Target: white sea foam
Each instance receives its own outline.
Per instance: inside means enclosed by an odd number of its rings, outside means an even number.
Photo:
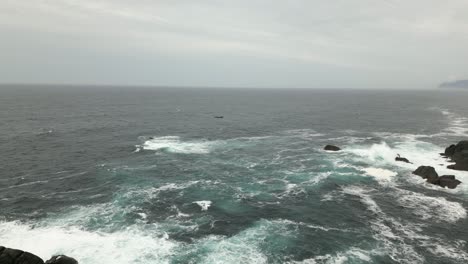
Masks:
[[[347,186],[342,189],[345,194],[347,194],[359,197],[362,203],[366,205],[368,210],[374,213],[374,217],[369,220],[370,228],[375,232],[374,237],[376,240],[381,242],[382,250],[386,252],[393,260],[399,263],[424,263],[424,257],[417,253],[413,247],[405,242],[405,234],[407,234],[406,230],[411,230],[414,234],[414,227],[400,223],[399,221],[386,214],[375,201],[371,196],[372,190],[357,186]],[[406,237],[408,239],[413,239],[416,237]]]
[[[335,191],[333,191],[328,193],[327,193],[322,196],[321,202],[333,201],[335,200],[340,201],[342,197],[342,193],[339,193]]]
[[[147,214],[145,213],[141,213],[143,212],[137,214],[144,220],[148,219],[147,218]]]
[[[393,163],[394,159],[397,154],[397,152],[390,147],[388,145],[385,141],[378,144],[374,144],[370,146],[359,146],[354,148],[350,148],[346,150],[346,151],[355,155],[364,161],[374,164],[385,165],[389,163]]]
[[[290,228],[290,225],[282,220],[260,220],[251,227],[246,229],[231,237],[209,236],[197,242],[196,248],[204,253],[200,263],[217,263],[221,264],[228,263],[268,263],[268,258],[263,252],[264,241],[268,241],[268,238],[274,237],[274,239],[278,243],[284,243],[288,244],[288,240],[293,239],[297,234],[295,229]]]
[[[461,263],[468,263],[468,253],[463,250],[464,246],[465,248],[466,241],[451,241],[450,245],[446,243],[441,243],[439,240],[438,243],[430,243],[430,242],[424,245],[428,247],[431,252],[435,255],[458,260]]]
[[[246,238],[242,237],[243,233],[236,236],[228,239],[221,237],[210,236],[200,245],[198,245],[207,251],[202,258],[201,263],[219,264],[230,263],[255,263],[264,264],[268,263],[267,256],[263,254],[256,244],[254,240],[248,237]]]
[[[177,212],[176,218],[186,218],[191,216],[190,214],[186,214],[180,211],[178,207],[174,205],[170,207]]]
[[[348,186],[343,188],[343,193],[360,197],[362,203],[366,205],[368,210],[374,213],[374,217],[369,220],[370,226],[375,233],[375,239],[382,242],[383,249],[391,258],[399,263],[421,263],[425,262],[424,257],[418,254],[411,245],[407,243],[408,240],[412,241],[411,244],[416,244],[436,255],[441,255],[448,258],[460,260],[464,260],[468,259],[468,254],[463,250],[465,241],[461,242],[446,241],[439,237],[434,237],[423,234],[424,230],[419,226],[422,224],[403,223],[384,212],[371,196],[375,191],[357,186]],[[406,208],[410,208],[414,214],[424,219],[428,219],[437,222],[443,221],[453,223],[459,220],[467,217],[467,212],[460,203],[448,201],[442,197],[432,197],[410,191],[394,188],[393,192],[396,196],[397,202]]]
[[[198,201],[192,202],[198,205],[198,207],[199,205],[202,211],[207,211],[212,204],[212,202],[207,200],[205,201]]]
[[[441,221],[452,222],[452,223],[467,217],[467,212],[460,203],[448,201],[443,197],[432,197],[413,192],[406,191],[405,194],[399,195],[397,200],[402,206],[413,209],[414,214],[424,219],[432,219],[439,222]]]
[[[414,171],[419,165],[433,166],[440,175],[445,175],[455,174],[461,177],[468,177],[468,172],[458,171],[454,171],[446,168],[450,163],[438,154],[443,151],[443,148],[430,143],[411,138],[409,139],[403,139],[400,141],[394,143],[392,147],[391,147],[385,142],[368,146],[355,146],[346,149],[346,152],[352,155],[351,158],[357,161],[384,167],[392,166],[396,166],[407,171]],[[413,164],[395,161],[395,158],[398,154],[409,159]]]
[[[183,141],[177,136],[166,136],[162,137],[158,137],[150,139],[144,142],[141,146],[137,146],[137,148],[142,148],[146,150],[165,150],[169,152],[177,153],[190,154],[206,154],[210,152],[214,148],[217,143],[216,141]]]
[[[303,222],[296,222],[291,220],[285,219],[277,219],[276,222],[280,222],[287,225],[299,226],[303,226],[308,228],[321,230],[327,232],[331,231],[348,232],[356,232],[354,231],[349,229],[337,228],[323,226],[305,223]]]
[[[147,199],[152,199],[156,198],[162,193],[177,190],[182,190],[202,182],[205,184],[209,184],[213,182],[209,181],[186,181],[188,182],[180,183],[170,183],[157,187],[137,188],[126,190],[126,191],[123,195],[124,197],[131,198],[139,198],[143,197]]]
[[[374,177],[380,184],[387,185],[393,182],[393,176],[394,178],[397,174],[397,173],[386,169],[369,167],[370,168],[364,168],[363,171],[367,174]]]
[[[0,240],[4,246],[15,248],[19,248],[33,253],[44,259],[49,259],[52,255],[59,254],[64,254],[72,256],[78,260],[80,264],[93,264],[97,263],[106,264],[113,264],[117,263],[122,264],[145,263],[168,263],[178,243],[159,237],[152,236],[150,231],[133,227],[129,227],[124,230],[112,233],[94,232],[88,231],[74,227],[46,226],[42,226],[22,224],[18,222],[0,222]]]
[[[297,264],[315,264],[319,263],[324,264],[342,264],[352,262],[350,263],[360,262],[358,263],[365,262],[369,262],[372,260],[371,257],[373,255],[379,255],[379,253],[374,251],[369,251],[354,247],[353,247],[348,250],[344,252],[340,252],[333,254],[329,254],[313,257],[315,258],[308,259],[301,261],[287,262],[290,264],[294,263]]]
[[[322,136],[326,135],[325,134],[319,133],[312,129],[295,129],[291,130],[287,130],[282,132],[282,134],[286,134],[286,135],[295,137],[299,137],[303,139],[307,139],[314,138]]]
[[[291,196],[297,196],[302,194],[306,194],[306,191],[300,185],[292,183],[287,183],[285,187],[285,188],[284,192],[277,196],[280,199]]]
[[[421,186],[431,189],[452,193],[468,193],[468,171],[459,171],[448,169],[447,165],[452,164],[448,160],[440,156],[439,153],[443,152],[443,148],[430,143],[418,140],[413,137],[403,138],[400,142],[394,143],[392,148],[385,142],[369,146],[350,148],[346,150],[353,155],[351,158],[357,161],[384,167],[395,166],[401,170],[405,171],[408,175],[406,179],[414,182]],[[457,179],[462,183],[455,189],[449,189],[427,183],[420,177],[411,174],[417,167],[422,165],[434,167],[439,175],[455,175]],[[411,164],[402,162],[398,162],[394,160],[397,154],[407,158],[413,163]],[[391,177],[387,180],[394,181],[397,177]],[[386,182],[379,181],[381,184]],[[387,183],[392,184],[392,182]]]
[[[372,191],[368,189],[364,189],[363,187],[355,186],[347,186],[342,188],[343,193],[360,197],[362,202],[367,206],[369,210],[375,213],[382,213],[381,209],[380,208],[377,204],[371,197],[368,193],[368,192]]]
[[[468,118],[464,117],[452,112],[447,109],[435,108],[435,109],[440,111],[449,121],[449,126],[445,129],[443,134],[447,135],[460,136],[467,136],[468,134]]]

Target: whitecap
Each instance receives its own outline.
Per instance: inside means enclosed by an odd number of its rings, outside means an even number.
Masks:
[[[206,154],[210,152],[217,142],[215,141],[183,141],[177,136],[165,136],[163,137],[157,137],[147,140],[139,147],[145,150],[165,150],[169,152],[175,153],[190,154]]]
[[[448,127],[444,129],[442,134],[440,135],[462,136],[467,136],[468,134],[468,118],[464,117],[452,112],[447,109],[435,108],[435,109],[440,111],[448,120]]]
[[[424,195],[419,193],[409,192],[404,192],[406,193],[398,196],[397,201],[403,206],[407,208],[411,208],[414,214],[426,220],[431,219],[435,220],[439,222],[444,221],[453,223],[459,220],[467,217],[467,212],[463,206],[460,203],[448,201],[443,197],[433,197]]]
[[[369,220],[370,227],[374,232],[374,238],[379,241],[383,251],[388,254],[390,258],[399,263],[424,263],[425,261],[424,257],[417,253],[413,246],[410,245],[405,242],[405,234],[410,230],[414,233],[414,227],[410,225],[405,225],[401,223],[396,219],[386,214],[371,196],[370,194],[373,190],[366,189],[358,186],[347,186],[342,189],[343,193],[359,197],[362,203],[366,205],[367,209],[373,213],[374,217]]]
[[[368,175],[373,177],[381,184],[386,185],[392,182],[393,182],[393,178],[398,174],[396,172],[392,171],[386,169],[369,167],[370,168],[364,168],[363,171]]]
[[[286,262],[289,264],[315,264],[319,263],[328,264],[342,264],[351,262],[352,263],[357,262],[361,263],[362,262],[369,262],[372,260],[371,257],[373,255],[380,255],[381,253],[374,251],[369,251],[354,247],[351,247],[350,249],[344,252],[340,252],[333,254],[328,254],[317,256],[313,258],[307,259],[300,261]]]
[[[453,170],[446,169],[446,166],[451,164],[438,153],[443,152],[443,148],[430,143],[411,138],[395,143],[391,147],[385,142],[368,146],[359,146],[351,147],[345,150],[347,153],[352,154],[351,158],[359,162],[363,162],[374,165],[383,166],[397,166],[402,169],[409,171],[415,170],[418,166],[422,165],[435,167],[440,175],[447,174],[454,174]],[[395,161],[395,157],[399,154],[408,159],[411,163]],[[462,172],[457,172],[457,174],[466,174],[468,177],[468,173]]]
[[[117,263],[122,264],[144,263],[150,260],[151,263],[169,263],[174,251],[178,246],[178,244],[170,240],[153,236],[149,230],[141,229],[134,226],[130,226],[124,230],[110,233],[87,231],[77,227],[67,227],[44,225],[32,225],[22,224],[18,222],[0,222],[0,241],[3,241],[3,246],[14,248],[19,248],[33,253],[44,259],[49,259],[52,255],[61,254],[72,256],[81,264],[92,264],[96,263],[107,264]]]
[[[269,259],[264,253],[262,249],[264,242],[270,240],[267,238],[275,237],[275,242],[288,244],[291,243],[290,239],[294,239],[297,234],[295,229],[290,228],[289,224],[285,223],[281,220],[260,220],[251,227],[246,229],[231,237],[209,236],[199,241],[193,246],[197,247],[191,251],[198,250],[203,251],[202,258],[198,263],[217,263],[221,264],[228,263],[259,263],[257,264],[269,263]]]
[[[207,211],[208,209],[212,204],[212,202],[208,200],[204,201],[198,201],[192,202],[198,205],[199,207],[200,205],[201,211]]]

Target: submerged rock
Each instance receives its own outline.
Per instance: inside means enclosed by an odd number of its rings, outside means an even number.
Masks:
[[[433,167],[429,166],[419,166],[413,173],[413,174],[420,176],[425,179],[426,179],[426,181],[432,184],[441,186],[442,187],[447,187],[451,189],[453,189],[457,187],[461,182],[462,181],[456,180],[454,175],[444,175],[439,177],[437,173]]]
[[[15,249],[7,248],[0,246],[0,263],[3,264],[44,264],[43,260],[37,256],[30,253]]]
[[[337,151],[342,150],[338,147],[333,145],[326,145],[324,148],[324,150],[331,151]]]

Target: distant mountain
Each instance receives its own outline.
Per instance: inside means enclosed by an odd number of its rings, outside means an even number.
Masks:
[[[439,88],[467,88],[468,90],[468,80],[456,80],[456,81],[440,83]]]

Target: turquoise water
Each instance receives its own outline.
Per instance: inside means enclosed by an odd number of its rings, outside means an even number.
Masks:
[[[468,94],[460,92],[348,91],[164,89],[157,90],[83,87],[79,90],[57,91],[58,87],[23,87],[19,89],[4,87],[1,105],[2,135],[0,139],[2,171],[0,175],[0,244],[30,251],[46,259],[52,254],[63,253],[74,257],[82,263],[414,263],[466,263],[468,259],[467,237],[468,172],[452,172],[444,167],[448,163],[437,155],[447,146],[468,136],[468,106],[464,103]],[[432,165],[441,174],[455,174],[463,183],[453,191],[428,184],[410,172],[419,165]],[[325,152],[322,147],[331,143],[344,148],[339,152]],[[415,164],[397,163],[393,160],[397,154],[407,157]],[[224,119],[214,119],[213,115],[224,115]]]

